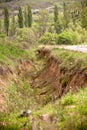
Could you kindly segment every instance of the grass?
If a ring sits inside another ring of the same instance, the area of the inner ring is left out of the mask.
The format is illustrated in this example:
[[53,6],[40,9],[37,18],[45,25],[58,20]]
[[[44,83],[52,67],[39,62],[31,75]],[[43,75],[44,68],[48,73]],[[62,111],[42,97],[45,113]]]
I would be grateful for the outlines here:
[[[8,44],[7,40],[5,43],[0,42],[0,63],[3,64],[8,64],[10,66],[15,66],[13,65],[17,64],[18,60],[20,59],[24,60],[28,60],[33,58],[34,60],[35,56],[35,51],[36,49],[35,48],[31,49],[28,49],[24,50],[20,45],[20,44],[15,43],[15,45],[12,41],[11,43],[9,42]],[[13,62],[14,61],[16,62]]]
[[62,64],[60,65],[65,66],[68,68],[70,65],[71,67],[77,64],[79,68],[80,67],[82,68],[87,67],[87,59],[86,61],[87,57],[87,54],[86,54],[79,52],[69,51],[61,49],[53,49],[52,52],[52,54],[58,58],[62,63]]
[[[87,119],[87,86],[86,88],[79,90],[80,91],[76,94],[70,94],[70,93],[66,95],[61,99],[57,101],[53,104],[48,104],[39,110],[35,111],[34,114],[35,116],[35,114],[38,115],[43,115],[45,112],[45,114],[49,113],[47,114],[51,115],[51,118],[55,118],[53,117],[59,118],[59,124],[58,124],[60,128],[59,130],[61,130],[63,128],[64,130],[68,129],[66,130],[70,130],[69,128],[71,127],[71,130],[74,125],[75,125],[75,129],[73,130],[78,130],[76,129],[80,130],[81,129],[77,127],[80,127],[80,123],[83,121],[84,121],[84,116],[86,121]],[[66,122],[68,122],[68,125],[70,121],[72,123],[72,127],[71,126],[66,126]],[[84,122],[84,125],[83,127],[86,127],[87,125],[85,123],[87,122]],[[76,119],[80,120],[78,121],[74,120],[75,118],[76,116]],[[63,127],[67,127],[66,129]],[[71,119],[72,117],[72,121]]]
[[[22,118],[18,118],[19,113],[20,114],[22,110],[27,109],[31,109],[32,111],[32,118],[33,116],[36,120],[37,124],[38,125],[44,129],[46,129],[47,126],[52,127],[52,130],[55,130],[53,129],[57,128],[60,130],[73,130],[74,127],[74,130],[86,130],[87,126],[86,122],[87,120],[87,87],[84,88],[79,90],[78,93],[72,94],[73,93],[69,93],[58,100],[55,101],[57,102],[52,102],[48,103],[50,99],[49,93],[46,93],[49,95],[45,95],[45,99],[44,100],[46,100],[47,104],[45,105],[42,104],[43,100],[41,96],[38,97],[40,90],[35,88],[35,89],[30,88],[29,82],[26,80],[19,77],[18,79],[19,83],[17,84],[10,84],[7,89],[6,91],[8,95],[7,98],[7,106],[8,108],[7,113],[1,114],[0,121],[0,122],[4,122],[7,124],[4,126],[0,124],[0,129],[3,130],[18,130],[23,128],[26,121],[28,120],[28,122],[27,129],[31,130],[31,122],[26,118],[28,117]],[[12,43],[10,44],[0,44],[0,62],[3,61],[3,65],[5,62],[6,64],[11,63],[11,66],[15,64],[14,62],[19,62],[17,61],[21,58],[24,60],[31,58],[33,58],[33,60],[39,65],[36,67],[40,67],[40,66],[43,61],[36,61],[36,57],[35,54],[36,48],[32,49],[27,49],[25,50],[23,49],[19,46],[17,45],[13,45]],[[57,58],[63,62],[62,65],[66,65],[67,67],[71,65],[73,66],[79,62],[81,64],[80,67],[86,67],[87,65],[87,55],[85,54],[74,52],[57,49],[53,50],[52,51],[52,52]],[[41,118],[42,114],[43,116],[44,114],[48,114],[50,117],[51,122],[45,123],[43,121]],[[67,83],[67,81],[66,77],[62,77],[64,78],[60,79],[60,83],[61,81],[64,88],[65,87]],[[44,93],[47,89],[47,86],[45,89],[45,86],[42,90]],[[56,119],[56,123],[54,123],[54,119]],[[37,101],[37,97],[39,101],[38,103]]]
[[[80,91],[76,94],[72,94],[70,93],[66,95],[59,100],[58,100],[54,103],[49,103],[46,105],[42,107],[40,106],[37,110],[33,109],[32,114],[32,115],[37,121],[38,122],[42,125],[41,126],[45,128],[44,123],[45,122],[41,121],[40,116],[46,114],[50,115],[50,118],[52,122],[51,124],[54,129],[55,125],[53,122],[54,118],[56,118],[58,119],[57,126],[55,126],[59,128],[59,130],[69,130],[74,128],[74,130],[86,130],[87,126],[86,122],[87,120],[87,87],[83,88],[85,89],[78,90]],[[8,124],[6,128],[6,130],[12,129],[15,130],[22,128],[23,128],[23,125],[27,120],[26,116],[25,118],[18,118],[19,113],[14,112],[13,114],[11,111],[10,115],[5,116],[7,117],[2,117],[0,120],[0,121],[7,122]],[[28,121],[29,123],[27,127],[27,130],[31,125],[29,121]],[[82,122],[82,126],[81,124]]]
[[[19,130],[19,129],[24,127],[23,124],[24,126],[25,122],[27,122],[28,119],[25,117],[20,119],[20,118],[17,117],[19,116],[13,113],[12,113],[8,116],[10,117],[9,119],[7,115],[5,118],[1,118],[2,121],[3,119],[3,123],[4,122],[8,125],[4,126],[0,126],[0,130]],[[31,124],[28,120],[28,126],[26,126],[30,129],[28,130],[31,130]]]

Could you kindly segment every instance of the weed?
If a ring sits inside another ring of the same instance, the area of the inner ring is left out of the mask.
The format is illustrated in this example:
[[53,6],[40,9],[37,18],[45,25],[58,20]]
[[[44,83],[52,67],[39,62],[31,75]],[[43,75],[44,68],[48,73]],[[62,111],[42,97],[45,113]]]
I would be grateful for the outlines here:
[[63,98],[61,101],[62,105],[71,105],[75,103],[75,99],[74,99],[73,95],[69,94],[64,97]]

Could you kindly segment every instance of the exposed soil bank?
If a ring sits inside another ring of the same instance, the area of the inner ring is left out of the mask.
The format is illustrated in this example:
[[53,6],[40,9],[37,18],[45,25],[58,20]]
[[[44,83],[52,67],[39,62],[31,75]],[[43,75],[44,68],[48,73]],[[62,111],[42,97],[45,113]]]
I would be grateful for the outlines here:
[[[36,93],[37,97],[37,99],[36,99],[39,103],[46,104],[47,102],[54,101],[58,98],[59,98],[68,92],[75,92],[79,89],[87,85],[87,67],[86,67],[82,69],[80,66],[80,62],[78,62],[75,64],[69,64],[68,66],[64,65],[62,67],[62,61],[52,55],[50,50],[46,49],[39,49],[37,52],[37,54],[38,60],[34,61],[32,59],[25,61],[20,60],[18,61],[18,65],[11,68],[7,65],[0,66],[0,109],[1,107],[0,112],[5,111],[5,105],[6,94],[4,90],[10,85],[8,84],[16,84],[16,86],[21,86],[21,84],[25,79],[31,86],[31,88],[36,89],[37,89],[38,92]],[[39,61],[42,61],[42,64],[40,68],[40,63],[38,64]],[[38,72],[37,70],[38,67]],[[41,103],[40,101],[41,98]]]
[[62,66],[62,61],[61,63],[58,59],[51,55],[51,54],[50,50],[46,49],[40,49],[39,48],[38,53],[39,58],[45,58],[46,60],[46,62],[43,69],[38,73],[36,77],[35,76],[32,84],[32,87],[36,87],[41,89],[46,88],[44,91],[41,91],[40,95],[43,95],[41,96],[48,94],[50,95],[50,100],[54,100],[60,97],[66,93],[69,92],[75,92],[79,89],[85,86],[86,84],[87,86],[87,67],[83,69],[80,68],[80,63],[78,63],[75,65],[70,65],[67,69],[67,66]]

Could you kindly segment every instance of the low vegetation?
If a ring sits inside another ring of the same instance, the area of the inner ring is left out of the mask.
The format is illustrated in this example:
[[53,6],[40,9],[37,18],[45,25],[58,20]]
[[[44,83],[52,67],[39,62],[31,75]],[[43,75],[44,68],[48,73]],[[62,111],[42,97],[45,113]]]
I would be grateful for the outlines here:
[[[54,92],[56,88],[53,89],[49,89],[48,85],[42,88],[40,88],[36,87],[32,88],[30,83],[32,80],[32,74],[36,72],[38,75],[39,73],[39,67],[42,63],[42,65],[40,69],[43,69],[43,63],[47,62],[42,59],[37,59],[35,55],[37,49],[30,49],[32,50],[27,49],[23,49],[19,46],[18,45],[13,47],[13,46],[12,42],[7,49],[7,44],[1,44],[1,47],[0,56],[3,55],[6,57],[5,62],[1,56],[1,60],[3,60],[3,64],[10,64],[9,68],[13,67],[13,63],[15,66],[14,65],[14,69],[19,63],[21,56],[23,61],[28,60],[32,58],[34,61],[36,67],[31,69],[31,73],[27,75],[26,70],[24,73],[20,72],[20,78],[18,75],[17,79],[18,78],[16,82],[12,81],[9,83],[4,92],[5,92],[6,98],[6,110],[4,113],[0,113],[1,116],[0,121],[0,127],[2,130],[5,129],[10,130],[8,129],[13,129],[15,130],[24,128],[32,130],[33,120],[32,121],[30,117],[29,118],[27,117],[19,118],[20,113],[25,109],[31,109],[32,111],[31,116],[34,120],[38,129],[42,128],[45,129],[54,129],[63,130],[67,129],[68,130],[73,128],[73,126],[75,130],[79,130],[82,129],[86,130],[87,112],[86,108],[87,104],[87,88],[85,85],[84,89],[79,89],[75,94],[70,91],[68,94],[64,94],[61,98],[62,99],[55,99],[54,102],[50,95],[51,91],[51,90]],[[65,66],[66,65],[68,69],[72,66],[76,66],[79,60],[80,61],[79,63],[80,67],[85,68],[86,65],[87,67],[86,58],[86,54],[57,49],[52,49],[52,54],[60,60],[58,61],[62,61],[62,65],[61,68]],[[67,79],[68,78],[64,77],[60,79],[60,84],[61,82],[63,88],[67,85]],[[42,93],[46,92],[47,91],[49,92],[43,96],[41,95],[40,97],[40,93]],[[20,71],[18,69],[16,71],[15,69],[15,74]],[[47,116],[45,120],[43,115]],[[7,62],[7,57],[10,62]],[[16,61],[16,66],[14,63],[14,61]]]
[[[27,1],[22,1],[19,7],[14,5],[14,8],[9,8],[11,3],[8,3],[12,0],[1,1],[0,8],[0,130],[20,130],[24,129],[29,130],[71,130],[87,130],[87,54],[79,52],[65,50],[56,48],[56,46],[60,45],[70,45],[87,44],[87,3],[85,0],[81,2],[75,1],[71,2],[71,1],[60,2],[53,5],[53,0],[51,1],[47,0],[41,1],[49,4],[49,6],[52,1],[51,5],[54,6],[45,9],[39,10],[38,9],[34,10],[31,8],[34,3],[32,5],[32,1],[27,5],[24,4],[29,2]],[[28,116],[21,117],[20,115],[23,111],[28,109],[32,111]],[[50,49],[40,48],[40,45],[48,45],[54,48]],[[37,7],[37,5],[40,1],[36,0],[34,7]],[[15,0],[11,2],[15,4]],[[3,4],[8,6],[3,7]],[[20,3],[20,1],[16,1],[16,2]]]

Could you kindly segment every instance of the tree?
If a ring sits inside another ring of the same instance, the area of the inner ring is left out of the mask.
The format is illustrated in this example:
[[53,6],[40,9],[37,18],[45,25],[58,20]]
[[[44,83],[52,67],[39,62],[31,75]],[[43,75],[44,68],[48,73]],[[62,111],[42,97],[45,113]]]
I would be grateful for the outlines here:
[[70,18],[69,17],[69,12],[68,12],[66,3],[64,1],[63,6],[63,8],[64,12],[63,10],[65,24],[65,28],[67,28],[69,23]]
[[87,7],[83,9],[82,12],[82,27],[86,29],[87,29]]
[[32,13],[31,8],[28,4],[27,11],[28,15],[27,13],[28,16],[27,21],[28,27],[31,27],[32,25]]
[[54,7],[54,27],[57,34],[61,32],[61,26],[59,21],[59,17],[57,16],[59,16],[58,11],[58,6],[56,4]]
[[58,19],[58,6],[56,4],[54,7],[54,22],[56,23]]
[[54,28],[55,26],[55,30],[57,34],[61,33],[62,27],[62,25],[59,21],[59,19],[55,24]]
[[73,25],[76,25],[76,21],[78,18],[76,16],[76,11],[73,11],[71,17],[72,15],[72,19]]
[[23,17],[22,8],[19,6],[18,19],[18,24],[19,28],[23,28]]
[[41,10],[39,13],[38,22],[39,36],[41,36],[46,32],[48,25],[49,19],[49,15],[48,11],[44,10]]
[[16,26],[15,16],[13,14],[11,24],[11,35],[14,35],[15,34]]
[[4,25],[7,36],[8,36],[9,28],[9,12],[7,7],[5,7],[4,10]]

